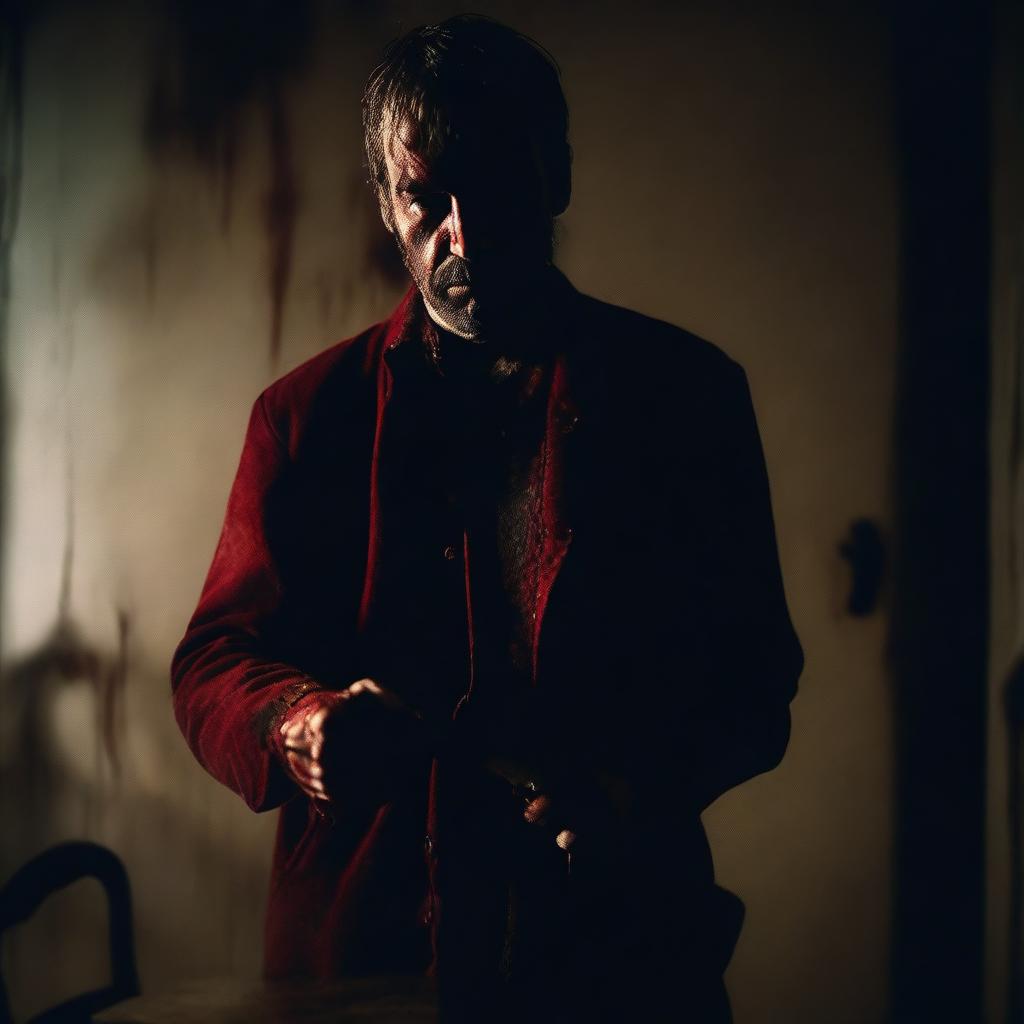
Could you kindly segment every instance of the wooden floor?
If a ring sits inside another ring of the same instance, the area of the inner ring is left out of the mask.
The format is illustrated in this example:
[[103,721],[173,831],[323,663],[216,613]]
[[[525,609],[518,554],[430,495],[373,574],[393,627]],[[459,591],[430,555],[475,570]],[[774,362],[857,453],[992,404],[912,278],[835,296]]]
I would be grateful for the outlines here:
[[261,1024],[342,1024],[349,1021],[373,1024],[436,1024],[435,996],[430,978],[408,977],[357,979],[322,985],[270,984],[257,981],[243,982],[236,979],[208,979],[187,984],[171,992],[143,996],[125,1001],[92,1017],[97,1024]]

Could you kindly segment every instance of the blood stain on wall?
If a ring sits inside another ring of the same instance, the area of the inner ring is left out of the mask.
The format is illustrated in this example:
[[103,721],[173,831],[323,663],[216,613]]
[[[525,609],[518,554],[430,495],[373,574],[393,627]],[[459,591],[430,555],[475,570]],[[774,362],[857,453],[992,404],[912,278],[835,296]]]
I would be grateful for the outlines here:
[[158,69],[150,94],[144,128],[145,142],[154,157],[179,156],[182,147],[218,180],[221,198],[221,230],[228,232],[233,214],[233,197],[240,146],[241,116],[252,106],[263,112],[268,150],[269,181],[264,196],[263,218],[268,254],[266,281],[270,310],[269,355],[272,367],[279,357],[286,296],[291,273],[294,227],[300,202],[287,113],[286,91],[289,81],[297,79],[310,63],[314,19],[310,0],[300,0],[284,5],[266,0],[229,0],[213,5],[196,0],[169,0],[165,7],[167,22],[160,46]]

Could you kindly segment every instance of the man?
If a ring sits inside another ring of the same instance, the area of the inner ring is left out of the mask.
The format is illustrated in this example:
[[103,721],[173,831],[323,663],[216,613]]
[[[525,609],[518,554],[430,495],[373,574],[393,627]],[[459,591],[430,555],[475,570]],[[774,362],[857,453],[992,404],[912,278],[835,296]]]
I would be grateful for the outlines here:
[[267,388],[255,402],[220,538],[201,598],[171,665],[176,717],[200,763],[258,810],[281,807],[266,927],[266,974],[276,978],[427,972],[436,977],[444,1020],[729,1020],[721,977],[738,933],[742,905],[715,884],[699,815],[721,792],[778,764],[789,739],[789,710],[803,662],[783,594],[763,455],[744,370],[716,347],[682,330],[582,295],[551,265],[553,221],[570,202],[566,104],[552,60],[534,43],[489,19],[461,16],[415,30],[390,46],[363,95],[367,161],[383,217],[415,282],[390,318],[312,358]]

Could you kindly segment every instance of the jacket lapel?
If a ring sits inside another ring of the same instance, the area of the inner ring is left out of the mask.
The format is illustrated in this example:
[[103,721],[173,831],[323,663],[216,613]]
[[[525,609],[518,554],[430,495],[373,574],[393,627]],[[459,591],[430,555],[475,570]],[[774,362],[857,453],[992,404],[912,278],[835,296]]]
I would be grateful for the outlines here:
[[569,389],[569,368],[566,352],[559,352],[554,364],[546,418],[541,485],[541,511],[542,533],[534,634],[532,675],[536,684],[541,633],[550,593],[568,552],[573,536],[573,528],[567,501],[566,465],[571,465],[572,445],[569,440],[580,422],[579,410]]
[[533,675],[536,683],[543,637],[545,647],[559,635],[559,622],[546,620],[551,593],[568,560],[577,557],[570,549],[576,534],[589,528],[599,510],[593,507],[598,498],[604,458],[601,441],[608,402],[608,360],[601,354],[608,340],[592,329],[588,297],[581,295],[557,269],[553,273],[552,320],[557,339],[546,426],[542,505],[543,536],[534,643]]

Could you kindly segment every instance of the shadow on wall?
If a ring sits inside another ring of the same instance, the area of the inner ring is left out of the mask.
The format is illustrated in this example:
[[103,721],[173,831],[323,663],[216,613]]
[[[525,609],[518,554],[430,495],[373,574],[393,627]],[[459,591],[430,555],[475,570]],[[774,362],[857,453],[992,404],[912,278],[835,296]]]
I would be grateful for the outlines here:
[[309,0],[295,0],[287,4],[233,0],[211,4],[198,0],[166,0],[167,25],[161,41],[157,75],[149,99],[144,135],[148,150],[159,159],[173,154],[181,145],[201,161],[220,182],[222,232],[228,232],[231,223],[232,194],[239,151],[239,121],[242,110],[253,103],[260,109],[266,124],[265,136],[270,176],[262,210],[269,251],[267,282],[271,305],[269,352],[271,364],[276,366],[280,352],[284,305],[291,272],[293,239],[300,198],[285,101],[286,84],[309,67],[314,18]]
[[[6,790],[18,793],[25,806],[44,818],[47,800],[68,768],[51,757],[55,734],[61,731],[57,698],[68,693],[76,700],[75,690],[85,686],[93,710],[95,734],[115,779],[120,775],[119,734],[123,732],[123,697],[126,680],[126,652],[130,622],[125,611],[118,612],[119,642],[116,652],[102,652],[85,641],[72,620],[63,612],[49,636],[36,650],[12,663],[2,674],[2,686],[12,719],[17,725],[14,735],[4,745],[3,771]],[[64,748],[76,759],[85,752],[79,737],[70,732]],[[45,820],[41,822],[40,835],[46,835]],[[19,815],[25,835],[24,815]],[[87,771],[94,766],[82,765]]]
[[[224,973],[256,976],[259,952],[270,837],[258,842],[241,828],[237,843],[224,839],[231,823],[217,808],[236,801],[232,793],[220,792],[193,762],[174,727],[161,729],[171,717],[165,667],[133,664],[125,671],[124,643],[117,652],[99,652],[67,636],[54,639],[10,670],[24,700],[11,722],[32,725],[21,734],[17,747],[5,742],[0,770],[0,816],[19,825],[5,836],[0,884],[41,851],[71,836],[96,838],[125,859],[132,891],[142,987],[167,985],[169,978]],[[103,939],[108,926],[106,908],[77,885],[67,895],[49,899],[31,919],[5,933],[4,966],[14,1019],[20,1019],[109,981],[109,965]],[[110,700],[120,721],[125,679],[135,693],[168,695],[133,717],[130,733],[117,730],[125,749],[112,748],[121,768],[116,775],[111,750],[103,740],[100,709]],[[237,814],[256,830],[271,822],[240,807]],[[113,676],[119,679],[111,693],[103,694]],[[212,966],[209,957],[213,948],[222,959]],[[188,786],[190,771],[198,787]]]
[[[312,0],[297,0],[288,4],[234,0],[211,5],[200,0],[168,0],[155,78],[148,102],[143,135],[147,151],[155,158],[188,155],[198,160],[219,185],[221,231],[227,233],[231,226],[233,190],[241,145],[240,132],[242,112],[255,107],[263,121],[269,179],[263,199],[262,217],[268,249],[267,287],[270,304],[269,361],[276,368],[280,355],[285,302],[291,276],[295,226],[302,199],[288,118],[287,89],[310,68],[316,21]],[[406,282],[406,274],[390,237],[375,231],[366,260],[391,282]]]

